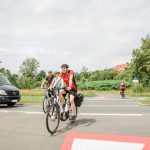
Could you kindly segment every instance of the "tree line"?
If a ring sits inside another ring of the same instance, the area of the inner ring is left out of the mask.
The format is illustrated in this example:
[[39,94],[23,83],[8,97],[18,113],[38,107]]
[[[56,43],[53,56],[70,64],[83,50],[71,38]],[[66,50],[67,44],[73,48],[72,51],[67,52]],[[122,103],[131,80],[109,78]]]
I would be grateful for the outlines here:
[[[122,80],[126,82],[131,83],[132,81],[132,77],[136,76],[142,86],[146,86],[150,87],[150,40],[149,35],[142,39],[141,47],[137,48],[138,49],[133,49],[131,62],[129,64],[128,62],[128,67],[123,71],[122,72],[118,72],[113,69],[108,69],[92,71],[88,71],[88,68],[84,65],[80,73],[76,72],[75,74],[75,78],[78,83],[82,84],[81,86],[88,82],[88,85],[91,81],[91,84],[97,81],[102,81],[107,80],[107,82],[111,80],[117,80],[121,81]],[[40,63],[36,58],[26,58],[22,63],[19,68],[19,70],[18,74],[12,74],[9,69],[4,68],[0,68],[0,72],[4,74],[11,82],[13,84],[21,89],[31,89],[35,88],[40,87],[42,80],[46,77],[46,73],[43,69],[39,71]]]

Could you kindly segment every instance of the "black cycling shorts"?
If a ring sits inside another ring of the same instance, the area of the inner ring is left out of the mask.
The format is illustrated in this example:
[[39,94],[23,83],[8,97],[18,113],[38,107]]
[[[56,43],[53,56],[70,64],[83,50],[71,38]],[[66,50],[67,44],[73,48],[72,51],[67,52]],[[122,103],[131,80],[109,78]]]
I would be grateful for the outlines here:
[[69,92],[69,95],[71,95],[75,96],[77,92],[77,89],[72,89],[70,90],[64,89],[66,93],[67,94],[63,94],[64,98]]

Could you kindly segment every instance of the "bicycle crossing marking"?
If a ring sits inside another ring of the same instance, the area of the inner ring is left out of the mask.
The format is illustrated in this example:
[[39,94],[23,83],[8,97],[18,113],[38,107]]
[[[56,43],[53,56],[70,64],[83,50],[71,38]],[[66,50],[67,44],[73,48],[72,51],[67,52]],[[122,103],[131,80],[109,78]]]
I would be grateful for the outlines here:
[[107,150],[112,150],[110,149],[119,150],[142,150],[144,146],[144,144],[138,144],[126,142],[114,142],[110,141],[98,140],[82,139],[74,139],[71,150],[97,150],[98,147],[98,149]]
[[70,134],[66,135],[65,139],[60,149],[61,150],[93,150],[102,149],[109,150],[113,149],[118,150],[149,150],[150,148],[150,137],[142,137],[128,136],[110,135],[93,134],[81,133],[68,133]]

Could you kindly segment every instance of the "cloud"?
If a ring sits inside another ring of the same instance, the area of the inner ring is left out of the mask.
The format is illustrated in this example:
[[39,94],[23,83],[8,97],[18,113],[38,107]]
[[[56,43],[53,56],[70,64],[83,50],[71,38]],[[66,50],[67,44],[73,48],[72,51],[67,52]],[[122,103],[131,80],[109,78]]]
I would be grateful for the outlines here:
[[33,57],[37,58],[41,65],[40,69],[49,70],[58,70],[62,63],[68,63],[75,71],[80,71],[83,65],[88,67],[91,70],[102,69],[112,67],[120,63],[124,63],[131,60],[132,49],[139,47],[141,38],[145,36],[149,31],[150,21],[148,17],[150,13],[149,0],[131,0],[133,1],[125,0],[116,0],[114,3],[114,0],[97,0],[93,1],[89,0],[77,0],[73,1],[69,0],[64,1],[58,0],[53,1],[51,0],[25,0],[27,1],[20,0],[8,1],[0,1],[0,58],[3,62],[2,65],[8,68],[14,72],[18,72],[19,67],[25,58],[29,57]]

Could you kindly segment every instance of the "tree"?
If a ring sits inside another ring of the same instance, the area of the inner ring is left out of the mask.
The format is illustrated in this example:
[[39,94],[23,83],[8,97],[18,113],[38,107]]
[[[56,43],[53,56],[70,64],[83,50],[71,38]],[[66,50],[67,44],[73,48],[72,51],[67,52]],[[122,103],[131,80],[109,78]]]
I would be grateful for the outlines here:
[[9,78],[10,82],[14,85],[18,87],[19,87],[18,82],[19,76],[16,74],[12,74]]
[[128,81],[126,82],[131,82],[132,78],[132,72],[131,68],[125,70],[124,71],[119,73],[114,79],[119,80]]
[[35,79],[36,81],[40,81],[44,78],[46,77],[46,72],[43,70],[42,70],[36,75]]
[[136,49],[134,49],[132,55],[133,55],[132,64],[133,75],[137,76],[140,81],[143,85],[148,84],[149,81],[150,83],[150,39],[148,35],[145,39],[142,39],[142,44],[140,48]]
[[29,58],[25,59],[20,67],[20,68],[19,72],[23,75],[21,76],[27,77],[34,78],[37,74],[38,69],[40,65],[40,63],[34,58]]
[[80,74],[77,72],[75,72],[75,80],[78,81],[80,80]]
[[25,88],[30,89],[35,88],[35,82],[36,84],[35,78],[37,74],[38,69],[40,65],[40,63],[34,58],[29,58],[25,59],[20,67],[19,73],[20,71],[21,75],[19,79],[19,82],[20,88]]
[[87,79],[88,75],[88,68],[84,66],[83,66],[81,70],[80,76],[80,80],[85,81]]
[[99,71],[95,71],[94,73],[93,71],[89,78],[91,81],[98,81],[100,76],[100,75]]
[[86,66],[83,66],[81,70],[81,72],[86,73],[87,73],[88,69]]

